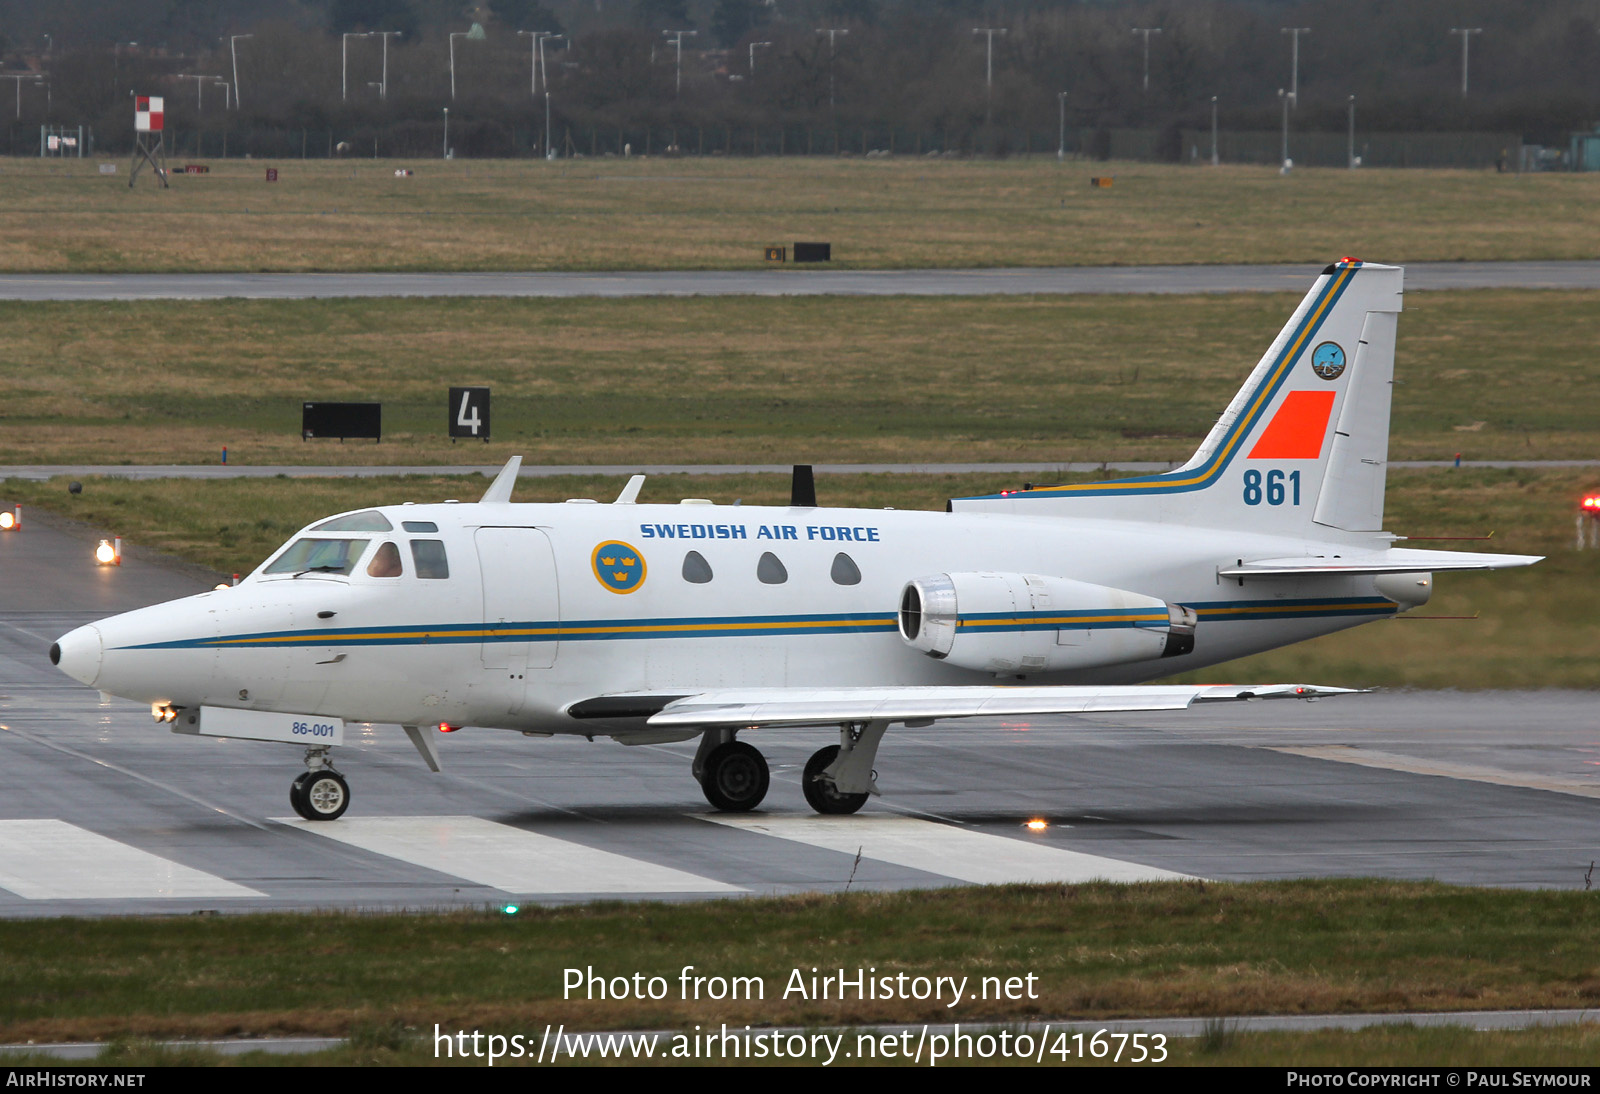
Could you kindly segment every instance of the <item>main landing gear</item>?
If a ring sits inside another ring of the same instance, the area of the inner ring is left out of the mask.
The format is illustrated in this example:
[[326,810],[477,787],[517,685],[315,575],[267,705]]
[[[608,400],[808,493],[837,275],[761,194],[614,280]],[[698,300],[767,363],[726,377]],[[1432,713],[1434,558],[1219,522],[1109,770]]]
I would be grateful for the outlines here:
[[[839,744],[819,749],[806,763],[802,777],[802,790],[807,801],[818,814],[843,815],[856,813],[877,790],[873,768],[876,752],[889,723],[874,721],[842,724]],[[713,729],[704,733],[692,770],[710,804],[724,812],[747,812],[756,808],[763,800],[771,783],[768,765],[760,752],[749,745],[735,740],[733,730]]]
[[311,821],[325,821],[337,819],[347,810],[350,800],[350,790],[345,778],[333,769],[327,755],[329,750],[326,746],[307,749],[305,761],[308,769],[292,782],[290,794],[290,802],[295,812],[304,819]]

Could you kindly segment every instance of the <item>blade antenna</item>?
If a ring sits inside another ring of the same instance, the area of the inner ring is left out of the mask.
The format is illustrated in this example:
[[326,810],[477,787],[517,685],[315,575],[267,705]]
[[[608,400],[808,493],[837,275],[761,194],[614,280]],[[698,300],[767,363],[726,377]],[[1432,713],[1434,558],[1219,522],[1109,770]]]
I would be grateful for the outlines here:
[[790,507],[817,507],[817,502],[812,465],[793,465]]
[[480,499],[480,503],[504,504],[510,502],[513,489],[516,483],[523,457],[519,455],[510,458]]

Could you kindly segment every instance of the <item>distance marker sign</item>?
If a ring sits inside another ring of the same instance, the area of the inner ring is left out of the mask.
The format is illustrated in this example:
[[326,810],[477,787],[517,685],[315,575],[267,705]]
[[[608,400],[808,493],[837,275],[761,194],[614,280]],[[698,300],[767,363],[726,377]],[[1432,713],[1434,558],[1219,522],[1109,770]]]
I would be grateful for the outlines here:
[[488,441],[490,434],[490,387],[450,387],[448,396],[449,434],[453,441],[457,438],[475,438]]

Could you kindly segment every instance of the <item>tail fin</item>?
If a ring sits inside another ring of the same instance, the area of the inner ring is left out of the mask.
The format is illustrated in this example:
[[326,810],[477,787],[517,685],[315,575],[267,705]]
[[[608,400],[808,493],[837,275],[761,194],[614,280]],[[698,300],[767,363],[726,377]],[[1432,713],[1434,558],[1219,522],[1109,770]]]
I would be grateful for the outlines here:
[[1403,268],[1342,259],[1326,268],[1192,458],[1179,468],[1165,474],[1100,483],[1076,484],[952,501],[953,511],[1008,511],[1023,515],[1052,515],[1165,522],[1293,534],[1377,531],[1382,520],[1396,323],[1402,302]]

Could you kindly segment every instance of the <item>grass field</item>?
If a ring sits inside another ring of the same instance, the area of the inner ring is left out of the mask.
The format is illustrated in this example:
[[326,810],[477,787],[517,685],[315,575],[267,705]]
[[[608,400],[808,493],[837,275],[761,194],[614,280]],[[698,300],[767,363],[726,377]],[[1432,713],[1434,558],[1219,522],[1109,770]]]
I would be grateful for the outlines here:
[[[0,463],[211,463],[227,445],[232,463],[486,463],[516,451],[535,463],[652,463],[1187,459],[1299,301],[1289,294],[1182,297],[464,299],[0,304]],[[1592,356],[1596,293],[1508,290],[1411,294],[1401,322],[1391,448],[1392,458],[1593,458],[1600,375]],[[376,400],[384,404],[384,443],[300,440],[300,403],[306,400]],[[493,444],[451,445],[445,434],[448,385],[489,384],[494,391]]]
[[[175,176],[170,190],[158,190],[147,175],[130,191],[124,161],[115,176],[99,176],[95,161],[45,163],[15,158],[0,165],[6,198],[0,217],[0,270],[21,272],[156,271],[758,269],[764,245],[811,239],[832,241],[835,268],[881,268],[1245,262],[1325,262],[1348,254],[1385,261],[1593,258],[1600,254],[1600,178],[1578,174],[1505,175],[1463,170],[1297,170],[1288,178],[1267,167],[1199,167],[1039,160],[900,159],[575,159],[556,161],[217,161],[206,176]],[[1113,174],[1112,188],[1090,190],[1088,178]],[[280,168],[280,182],[265,182],[267,166]],[[415,169],[413,177],[395,178],[397,166]]]
[[[7,920],[0,927],[0,1041],[304,1034],[341,1035],[388,1026],[532,1033],[547,1022],[577,1029],[684,1029],[693,1023],[822,1026],[886,1022],[988,1022],[1044,1019],[1592,1007],[1600,994],[1600,908],[1575,863],[1572,890],[1531,892],[1368,880],[998,887],[753,899],[709,904],[597,903],[578,907],[426,914],[260,914],[210,917]],[[783,998],[793,970],[812,966],[968,977],[1035,975],[1034,998],[945,1001]],[[672,986],[661,1001],[563,998],[564,969],[592,967],[598,975],[661,976]],[[704,976],[759,977],[762,997],[736,1000],[683,999],[679,977],[685,963]]]
[[[1413,615],[1474,616],[1466,620],[1427,620],[1409,617],[1377,623],[1192,674],[1183,680],[1218,682],[1295,680],[1346,686],[1402,686],[1431,688],[1600,687],[1600,552],[1575,550],[1573,522],[1578,497],[1600,484],[1600,475],[1580,470],[1434,470],[1390,472],[1386,527],[1410,536],[1496,534],[1490,543],[1417,544],[1547,555],[1546,561],[1526,570],[1442,576],[1433,601]],[[478,498],[487,482],[479,477],[444,476],[396,479],[87,480],[81,496],[68,495],[64,481],[0,484],[0,502],[49,509],[102,532],[122,534],[135,551],[154,548],[225,573],[250,570],[299,528],[324,515],[370,504]],[[946,499],[1018,485],[1014,476],[847,475],[819,478],[819,498],[825,505],[941,509]],[[786,476],[659,476],[648,481],[641,501],[673,502],[686,496],[759,504],[786,504],[789,486]],[[591,476],[523,481],[515,497],[522,501],[554,501],[577,496],[608,500],[620,490],[623,479]]]

